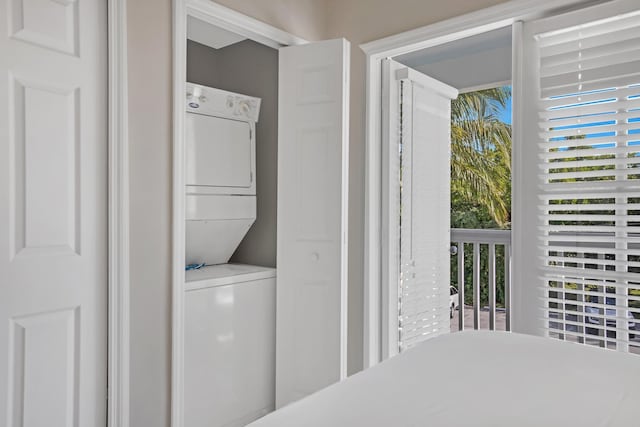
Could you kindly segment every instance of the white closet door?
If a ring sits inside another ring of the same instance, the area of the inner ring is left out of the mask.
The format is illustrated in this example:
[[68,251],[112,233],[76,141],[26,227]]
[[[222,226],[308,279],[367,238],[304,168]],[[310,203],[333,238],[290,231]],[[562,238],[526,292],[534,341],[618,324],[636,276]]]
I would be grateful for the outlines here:
[[278,268],[277,293],[277,341],[276,406],[281,407],[346,377],[347,293],[347,232],[349,44],[346,40],[339,39],[280,49],[279,105],[277,264]]
[[424,340],[449,332],[450,326],[449,312],[450,260],[450,103],[457,95],[456,89],[391,60],[383,62],[384,129],[383,181],[383,225],[388,241],[385,251],[383,271],[387,286],[383,293],[383,358],[390,357]]
[[0,419],[4,426],[23,426],[97,427],[106,425],[107,363],[107,2],[97,0],[79,1],[0,1],[0,164],[0,365]]

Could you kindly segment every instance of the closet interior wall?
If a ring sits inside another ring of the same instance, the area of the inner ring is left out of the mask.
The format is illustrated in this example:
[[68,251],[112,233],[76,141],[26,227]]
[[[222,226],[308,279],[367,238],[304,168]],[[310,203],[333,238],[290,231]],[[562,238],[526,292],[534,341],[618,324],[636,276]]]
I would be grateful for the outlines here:
[[193,83],[260,98],[262,100],[259,120],[256,126],[256,149],[257,219],[231,258],[230,262],[271,267],[276,267],[277,184],[278,112],[278,51],[251,40],[245,40],[217,50],[188,39],[187,46],[187,81]]

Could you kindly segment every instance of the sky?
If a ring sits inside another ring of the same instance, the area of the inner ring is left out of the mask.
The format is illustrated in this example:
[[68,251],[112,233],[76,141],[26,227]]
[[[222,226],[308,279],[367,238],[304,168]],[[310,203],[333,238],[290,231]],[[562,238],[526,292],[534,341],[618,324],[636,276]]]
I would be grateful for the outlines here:
[[[506,107],[500,111],[499,117],[501,121],[510,124],[512,123],[511,117],[512,111],[512,99],[510,96]],[[607,136],[613,136],[616,132],[609,132],[599,133],[595,130],[590,133],[585,133],[586,138],[591,138]],[[610,123],[604,121],[600,123],[594,123],[590,125],[570,126],[566,128],[587,128],[606,125],[615,123],[613,122]],[[606,148],[616,146],[612,143],[610,144],[598,144],[596,148]],[[627,132],[630,134],[640,134],[640,129],[632,129]],[[628,123],[635,122],[640,122],[640,118],[630,118]],[[640,145],[640,141],[631,141],[628,145]],[[562,140],[566,138],[561,137],[556,140]]]
[[502,109],[500,116],[499,115],[500,120],[508,124],[511,124],[512,120],[511,121],[512,109],[512,99],[510,96],[506,107],[506,108]]
[[507,107],[502,110],[500,116],[500,120],[506,123],[511,124],[512,106],[512,101],[511,96],[508,101]]

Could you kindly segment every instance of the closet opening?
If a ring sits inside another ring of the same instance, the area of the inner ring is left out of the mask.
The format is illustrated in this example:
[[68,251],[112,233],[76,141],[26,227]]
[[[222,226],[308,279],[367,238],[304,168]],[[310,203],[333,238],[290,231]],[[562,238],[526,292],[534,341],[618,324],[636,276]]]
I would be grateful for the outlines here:
[[187,17],[184,164],[185,229],[184,358],[184,426],[209,426],[244,425],[275,410],[277,177],[278,135],[278,50],[194,17]]
[[347,326],[347,232],[349,65],[349,44],[344,38],[311,43],[210,1],[176,0],[174,14],[174,100],[172,410],[174,425],[192,427],[241,426],[346,377]]

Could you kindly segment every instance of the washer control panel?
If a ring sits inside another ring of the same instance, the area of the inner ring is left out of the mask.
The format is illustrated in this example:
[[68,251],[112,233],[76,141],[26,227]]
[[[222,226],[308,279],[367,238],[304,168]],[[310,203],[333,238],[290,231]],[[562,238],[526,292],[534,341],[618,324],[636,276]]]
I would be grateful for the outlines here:
[[257,98],[191,83],[187,83],[186,88],[186,111],[201,114],[252,122],[257,122],[259,117],[260,104],[261,100]]

